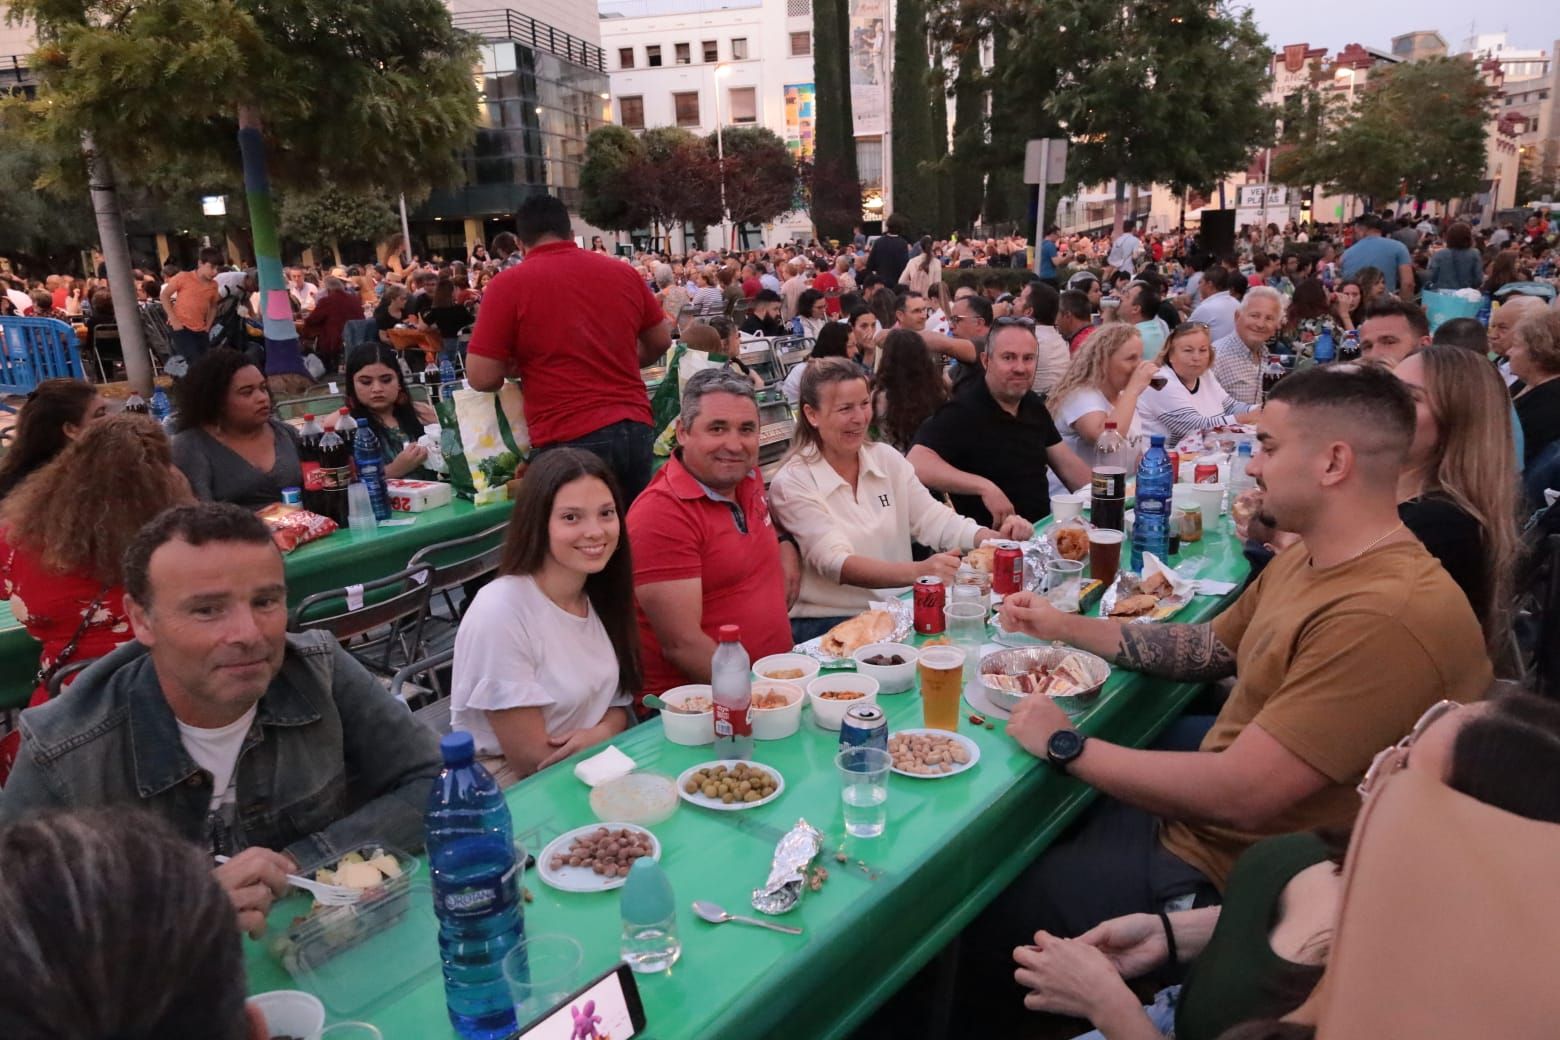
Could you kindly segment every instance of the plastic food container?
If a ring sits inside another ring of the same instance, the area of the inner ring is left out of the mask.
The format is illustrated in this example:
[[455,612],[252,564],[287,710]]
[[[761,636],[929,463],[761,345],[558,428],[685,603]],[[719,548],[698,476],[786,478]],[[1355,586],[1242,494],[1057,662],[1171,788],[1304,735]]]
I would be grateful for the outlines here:
[[[861,674],[844,673],[825,676],[815,679],[808,685],[807,690],[815,720],[819,726],[827,730],[839,730],[845,714],[852,706],[875,703],[879,692],[879,683],[875,678]],[[863,693],[866,696],[847,699],[828,698],[821,695],[834,691],[853,691]]]
[[[797,653],[783,653],[766,656],[753,664],[753,674],[756,679],[771,679],[796,683],[804,687],[817,676],[821,668],[821,663],[809,656]],[[792,671],[801,671],[799,676],[784,674]]]
[[[907,692],[915,682],[919,652],[916,648],[903,643],[884,642],[868,644],[857,649],[851,654],[859,673],[877,680],[882,694],[887,695]],[[866,663],[865,659],[880,655],[891,657],[897,655],[905,662],[898,665],[875,665]]]
[[[706,745],[715,742],[713,708],[700,713],[692,714],[663,710],[660,715],[666,738],[673,743],[688,746]],[[660,695],[661,699],[669,705],[681,705],[691,697],[701,697],[713,702],[712,687],[707,684],[691,684],[673,688]]]
[[756,679],[752,683],[752,694],[756,698],[762,693],[780,693],[787,697],[788,703],[783,707],[763,709],[755,704],[752,710],[752,729],[754,738],[758,740],[777,740],[791,736],[799,730],[803,702],[807,699],[803,687],[794,682]]
[[679,801],[675,779],[653,772],[635,772],[592,789],[589,800],[592,811],[601,822],[624,822],[646,827],[662,822],[676,811]]

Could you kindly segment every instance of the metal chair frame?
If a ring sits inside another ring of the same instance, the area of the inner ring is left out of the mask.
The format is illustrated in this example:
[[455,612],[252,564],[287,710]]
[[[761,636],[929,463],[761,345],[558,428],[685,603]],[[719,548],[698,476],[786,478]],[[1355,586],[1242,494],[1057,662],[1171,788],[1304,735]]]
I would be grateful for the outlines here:
[[437,562],[443,554],[484,543],[505,531],[508,525],[506,521],[474,534],[430,545],[419,550],[408,562],[409,569],[428,565],[434,568],[431,593],[441,596],[449,610],[451,620],[458,624],[460,613],[449,592],[454,588],[496,570],[503,548],[502,536],[496,545],[460,557],[445,565]]
[[[398,645],[406,661],[414,660],[422,652],[422,632],[427,614],[434,568],[428,565],[408,567],[391,575],[358,585],[320,592],[304,598],[289,614],[288,630],[292,632],[327,630],[367,667],[384,675],[392,675],[391,656]],[[310,612],[315,608],[338,601],[346,608],[314,617]],[[363,605],[355,609],[348,606],[349,589],[362,596]],[[383,654],[376,659],[367,658],[367,652],[383,646]],[[364,640],[356,646],[351,645],[354,639]],[[369,635],[382,628],[383,634]]]

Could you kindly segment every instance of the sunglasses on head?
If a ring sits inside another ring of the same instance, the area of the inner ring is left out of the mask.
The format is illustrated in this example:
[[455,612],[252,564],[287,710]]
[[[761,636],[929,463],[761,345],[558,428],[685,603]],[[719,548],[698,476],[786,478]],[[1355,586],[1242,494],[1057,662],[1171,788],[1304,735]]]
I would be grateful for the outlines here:
[[993,327],[1015,326],[1033,329],[1036,324],[1033,319],[1025,316],[1002,316],[994,319],[992,323]]
[[1395,744],[1379,752],[1373,759],[1357,789],[1362,797],[1367,796],[1383,776],[1406,767],[1410,749],[1436,721],[1462,706],[1458,701],[1442,700],[1429,707],[1406,736]]

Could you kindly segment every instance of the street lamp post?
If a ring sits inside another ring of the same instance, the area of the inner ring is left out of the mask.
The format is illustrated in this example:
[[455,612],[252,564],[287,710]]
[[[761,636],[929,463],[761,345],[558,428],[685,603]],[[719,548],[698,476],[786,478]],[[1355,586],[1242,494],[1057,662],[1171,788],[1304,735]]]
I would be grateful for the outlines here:
[[731,249],[731,230],[726,205],[721,105],[720,101],[721,79],[730,72],[730,66],[723,63],[717,65],[714,71],[714,82],[717,152],[721,217],[722,249]]

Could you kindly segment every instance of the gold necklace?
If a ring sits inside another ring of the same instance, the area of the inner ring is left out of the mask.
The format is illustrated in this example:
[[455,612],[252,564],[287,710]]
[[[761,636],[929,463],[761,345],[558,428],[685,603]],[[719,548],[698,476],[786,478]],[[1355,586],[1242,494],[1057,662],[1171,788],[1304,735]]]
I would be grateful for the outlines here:
[[1351,562],[1377,546],[1396,533],[1407,525],[1400,521],[1400,523],[1352,555],[1341,562]]

